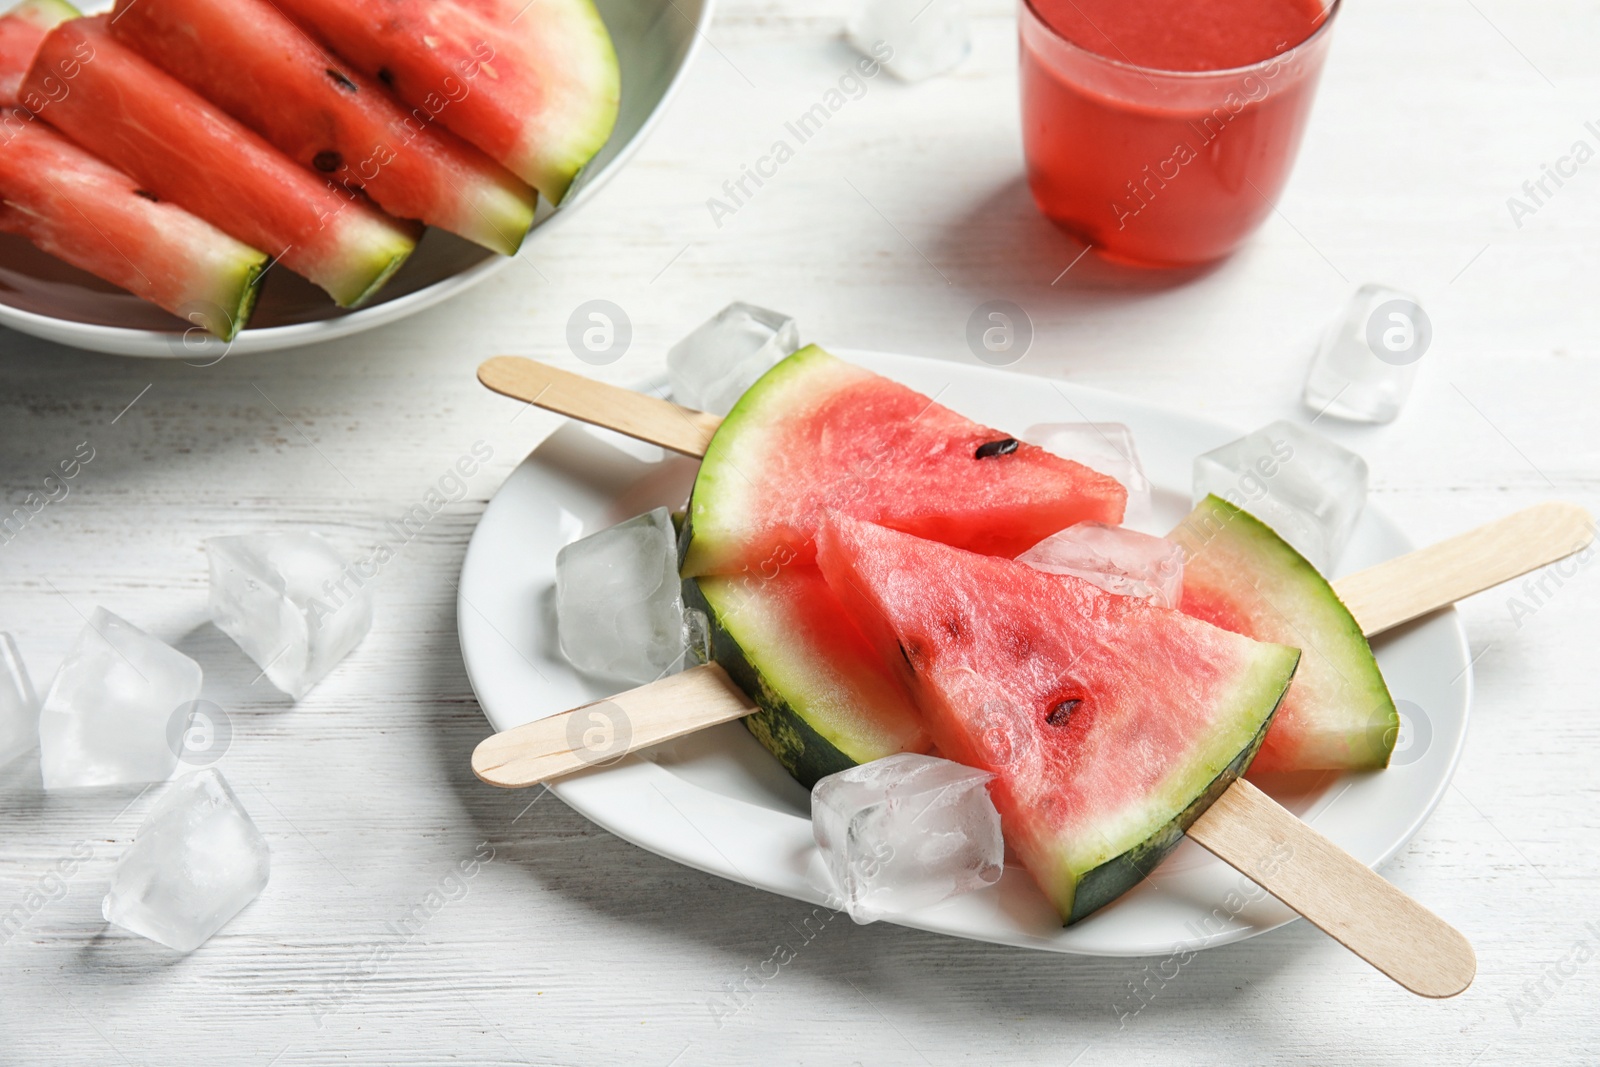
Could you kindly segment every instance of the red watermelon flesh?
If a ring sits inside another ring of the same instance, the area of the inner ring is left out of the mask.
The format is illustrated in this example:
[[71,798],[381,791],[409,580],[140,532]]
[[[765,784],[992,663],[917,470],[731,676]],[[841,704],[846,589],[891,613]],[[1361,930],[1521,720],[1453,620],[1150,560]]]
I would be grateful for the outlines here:
[[832,510],[976,552],[1013,557],[1062,528],[1087,520],[1120,523],[1127,492],[1116,480],[968,419],[913,390],[810,346],[783,360],[754,385],[727,416],[708,447],[690,501],[683,575],[759,573],[777,557],[806,563],[815,556],[814,535],[827,511]]
[[553,203],[559,203],[576,174],[610,137],[620,99],[620,81],[612,43],[590,0],[535,0],[524,5],[428,0],[274,0],[284,12],[328,42],[349,62],[390,87],[401,99],[431,115],[536,188]]
[[389,213],[441,227],[502,254],[514,255],[533,220],[534,190],[481,152],[431,121],[427,113],[404,108],[384,88],[346,66],[266,0],[119,0],[112,18],[113,35],[302,164],[351,190],[363,190]]
[[172,204],[154,200],[132,178],[96,158],[27,112],[9,111],[0,134],[0,230],[19,235],[54,256],[129,291],[228,340],[243,326],[253,308],[268,257]]
[[1067,922],[1078,920],[1138,882],[1180,839],[1182,832],[1249,763],[1293,675],[1299,650],[1250,640],[1138,599],[1112,595],[1076,578],[1043,574],[1013,561],[970,553],[836,515],[820,531],[818,561],[826,579],[885,658],[901,666],[941,754],[997,775],[992,791],[1009,842]]
[[23,84],[22,103],[94,154],[133,177],[142,188],[193,213],[227,233],[274,256],[282,265],[319,285],[344,307],[359,304],[393,274],[414,248],[417,231],[299,167],[270,144],[112,37],[105,16],[67,20],[48,33]]
[[12,107],[18,104],[21,82],[40,44],[50,29],[61,22],[78,16],[77,10],[61,0],[25,0],[0,16],[0,107]]

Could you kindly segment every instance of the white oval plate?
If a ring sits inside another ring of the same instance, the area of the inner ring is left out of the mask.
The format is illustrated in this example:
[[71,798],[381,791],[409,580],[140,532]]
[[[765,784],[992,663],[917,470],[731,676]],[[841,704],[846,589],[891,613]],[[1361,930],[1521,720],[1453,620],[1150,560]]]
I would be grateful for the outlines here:
[[[275,270],[268,276],[250,325],[228,345],[207,335],[185,338],[185,324],[155,306],[38,250],[21,238],[0,233],[0,325],[65,345],[119,355],[197,360],[208,364],[227,355],[292,348],[345,337],[409,316],[464,291],[513,262],[449,233],[430,228],[407,263],[366,306],[342,310],[314,285],[286,271]],[[557,211],[543,204],[527,241],[536,240],[538,232],[585,204],[629,160],[658,121],[700,45],[712,15],[714,0],[595,0],[617,47],[623,92],[616,126],[608,142],[582,171]],[[94,0],[77,6],[91,14],[111,9],[111,0]]]
[[[555,552],[582,535],[658,505],[682,506],[697,464],[600,430],[569,423],[549,438],[509,477],[488,506],[468,546],[459,587],[458,627],[469,678],[492,726],[499,731],[613,694],[618,687],[576,673],[556,651],[552,606]],[[550,790],[589,819],[632,843],[700,870],[807,902],[825,903],[831,888],[812,839],[808,796],[739,723],[730,723],[556,782]],[[1022,947],[1092,955],[1138,956],[1226,944],[1271,930],[1296,916],[1190,840],[1184,842],[1144,883],[1087,920],[1066,930],[1024,869],[1010,863],[998,885],[897,920],[920,929]],[[1315,776],[1311,781],[1267,783],[1270,792],[1366,864],[1379,867],[1407,842],[1435,807],[1449,782],[1464,743],[1472,684],[1467,640],[1454,610],[1383,636],[1374,645],[1395,698],[1409,703],[1394,765],[1380,773]],[[1187,513],[1192,458],[1240,435],[1238,429],[1126,397],[983,367],[869,352],[840,351],[840,355],[909,385],[988,425],[1019,431],[1043,422],[1113,421],[1131,426],[1157,494],[1150,532],[1165,533]],[[1372,565],[1413,548],[1393,522],[1369,506],[1358,527],[1340,572]]]

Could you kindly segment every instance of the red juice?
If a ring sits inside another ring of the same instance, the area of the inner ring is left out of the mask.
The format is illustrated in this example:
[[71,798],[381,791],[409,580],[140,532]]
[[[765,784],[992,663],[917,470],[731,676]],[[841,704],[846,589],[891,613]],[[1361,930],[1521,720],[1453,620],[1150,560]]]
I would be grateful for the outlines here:
[[1293,164],[1327,48],[1326,26],[1338,7],[1322,0],[1022,0],[1020,15],[1024,146],[1031,190],[1042,212],[1112,258],[1153,265],[1207,263],[1232,251],[1271,211]]

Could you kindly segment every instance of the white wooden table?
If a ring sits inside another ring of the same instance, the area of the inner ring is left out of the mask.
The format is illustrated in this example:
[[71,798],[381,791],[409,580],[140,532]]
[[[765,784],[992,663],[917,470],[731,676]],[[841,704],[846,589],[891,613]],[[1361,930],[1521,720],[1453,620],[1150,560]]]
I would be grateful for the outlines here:
[[[593,205],[532,245],[520,263],[457,302],[349,343],[198,368],[87,355],[0,335],[0,483],[8,510],[85,440],[95,453],[69,490],[0,549],[0,628],[16,634],[42,686],[93,605],[103,604],[197,657],[234,733],[222,766],[272,842],[274,873],[265,895],[201,950],[183,959],[103,925],[98,909],[109,869],[151,802],[39,795],[35,772],[10,771],[0,789],[0,914],[25,904],[26,922],[0,945],[0,1063],[720,1063],[1583,1063],[1599,1060],[1600,694],[1594,679],[1600,584],[1586,567],[1527,614],[1497,592],[1465,606],[1479,680],[1473,735],[1459,774],[1430,822],[1385,874],[1468,933],[1481,957],[1477,985],[1451,1003],[1410,998],[1304,924],[1201,956],[1164,984],[1139,961],[1053,957],[836,919],[807,927],[808,908],[691,871],[625,844],[545,796],[493,792],[471,778],[467,755],[488,729],[466,681],[455,635],[454,582],[473,523],[500,481],[555,422],[478,389],[472,368],[492,352],[531,353],[582,369],[564,345],[567,317],[583,300],[608,298],[630,315],[635,339],[625,359],[597,372],[620,382],[659,372],[667,345],[732,298],[793,312],[808,339],[966,360],[965,320],[980,302],[1008,298],[1028,310],[1038,337],[1018,369],[1192,406],[1245,427],[1292,415],[1313,338],[1350,288],[1377,279],[1419,292],[1437,332],[1409,410],[1389,428],[1329,427],[1372,461],[1375,498],[1423,541],[1558,495],[1600,507],[1600,301],[1600,161],[1586,165],[1518,228],[1505,202],[1578,140],[1600,147],[1599,24],[1584,0],[1411,0],[1347,6],[1302,158],[1280,211],[1242,253],[1214,270],[1178,276],[1132,274],[1086,257],[1036,216],[1020,178],[1013,18],[1005,0],[982,0],[973,54],[954,76],[910,88],[878,77],[720,228],[705,205],[846,71],[840,5],[729,0],[672,113],[639,157]],[[479,439],[494,458],[381,575],[379,623],[357,653],[298,707],[279,696],[205,619],[204,537],[240,530],[313,526],[367,548]],[[75,847],[93,854],[60,881],[49,874]],[[493,857],[459,885],[446,876],[475,855]],[[1153,990],[1148,1007],[1125,1018],[1132,984]]]

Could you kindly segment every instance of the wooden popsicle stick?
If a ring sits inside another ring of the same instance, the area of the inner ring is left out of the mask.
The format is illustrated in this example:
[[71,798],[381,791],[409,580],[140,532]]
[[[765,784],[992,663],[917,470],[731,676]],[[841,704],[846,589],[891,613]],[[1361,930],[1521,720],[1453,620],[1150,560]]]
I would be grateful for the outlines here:
[[520,357],[500,356],[485,361],[477,370],[480,382],[493,391],[533,405],[642,440],[691,457],[701,458],[722,420],[720,416],[687,408],[656,397],[604,383],[534,360]]
[[472,758],[473,773],[488,784],[510,788],[523,788],[591,766],[608,764],[637,749],[653,745],[750,714],[757,708],[717,664],[704,664],[595,703],[585,705],[496,734],[477,745]]
[[1240,779],[1227,789],[1189,828],[1188,835],[1363,959],[1413,993],[1430,998],[1452,997],[1466,990],[1475,976],[1477,958],[1468,940],[1456,930],[1245,780]]
[[1593,543],[1596,522],[1585,508],[1568,502],[1548,502],[1534,506],[1333,582],[1336,592],[1369,637],[1576,553]]

